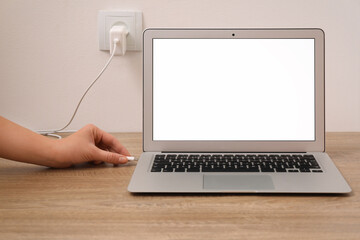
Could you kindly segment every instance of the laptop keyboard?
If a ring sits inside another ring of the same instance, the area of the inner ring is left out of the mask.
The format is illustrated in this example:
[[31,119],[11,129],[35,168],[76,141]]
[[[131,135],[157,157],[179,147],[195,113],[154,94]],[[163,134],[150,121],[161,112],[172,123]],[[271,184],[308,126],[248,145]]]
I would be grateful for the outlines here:
[[217,154],[156,154],[152,165],[151,172],[276,172],[289,173],[302,172],[307,173],[314,172],[319,173],[323,172],[313,155],[306,154],[304,155],[281,155],[283,154],[275,155],[240,154],[231,155],[233,154],[224,154],[226,155]]

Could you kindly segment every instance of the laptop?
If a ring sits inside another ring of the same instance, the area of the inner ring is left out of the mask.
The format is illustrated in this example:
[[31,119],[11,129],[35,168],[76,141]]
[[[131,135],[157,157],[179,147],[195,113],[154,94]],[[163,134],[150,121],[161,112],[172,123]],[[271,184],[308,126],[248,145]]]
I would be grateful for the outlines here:
[[348,193],[352,190],[325,151],[324,32],[320,29],[146,29],[143,35],[143,152],[138,162],[127,190],[134,193],[270,193]]

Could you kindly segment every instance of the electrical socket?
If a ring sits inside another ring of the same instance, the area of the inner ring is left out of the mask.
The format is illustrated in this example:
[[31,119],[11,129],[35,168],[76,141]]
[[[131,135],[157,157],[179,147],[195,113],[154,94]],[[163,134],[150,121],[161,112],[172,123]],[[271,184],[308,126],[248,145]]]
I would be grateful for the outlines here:
[[109,35],[110,29],[114,26],[126,26],[129,32],[127,36],[127,43],[126,43],[128,51],[141,51],[142,27],[142,12],[118,11],[114,11],[100,10],[98,16],[98,23],[99,45],[99,50],[111,50],[110,43]]

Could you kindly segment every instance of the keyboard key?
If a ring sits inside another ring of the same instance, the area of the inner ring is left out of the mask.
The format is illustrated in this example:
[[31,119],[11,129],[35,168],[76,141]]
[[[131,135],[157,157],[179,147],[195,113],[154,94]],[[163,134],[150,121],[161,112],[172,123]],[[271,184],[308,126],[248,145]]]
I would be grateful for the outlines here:
[[258,167],[256,166],[257,167],[253,167],[247,168],[248,173],[249,172],[260,172]]
[[151,171],[152,172],[161,172],[162,168],[159,168],[153,167]]
[[276,172],[287,172],[285,168],[275,168]]
[[187,172],[200,172],[200,167],[192,167],[194,168],[187,169]]
[[261,172],[274,172],[274,169],[272,168],[261,168]]
[[185,172],[185,168],[181,167],[177,168],[175,168],[175,172]]
[[169,168],[163,168],[163,172],[173,172],[173,168],[167,167]]

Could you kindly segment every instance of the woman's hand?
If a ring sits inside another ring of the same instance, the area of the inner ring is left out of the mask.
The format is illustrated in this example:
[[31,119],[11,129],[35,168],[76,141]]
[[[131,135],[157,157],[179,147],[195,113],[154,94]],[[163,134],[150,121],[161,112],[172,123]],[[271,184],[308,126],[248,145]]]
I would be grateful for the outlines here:
[[75,164],[86,162],[93,162],[97,164],[104,162],[110,163],[116,165],[125,163],[128,161],[126,157],[131,155],[127,150],[115,137],[93,125],[89,124],[70,136],[56,141],[54,141],[54,151],[55,155],[54,162],[55,163],[54,167],[62,168],[71,166]]

